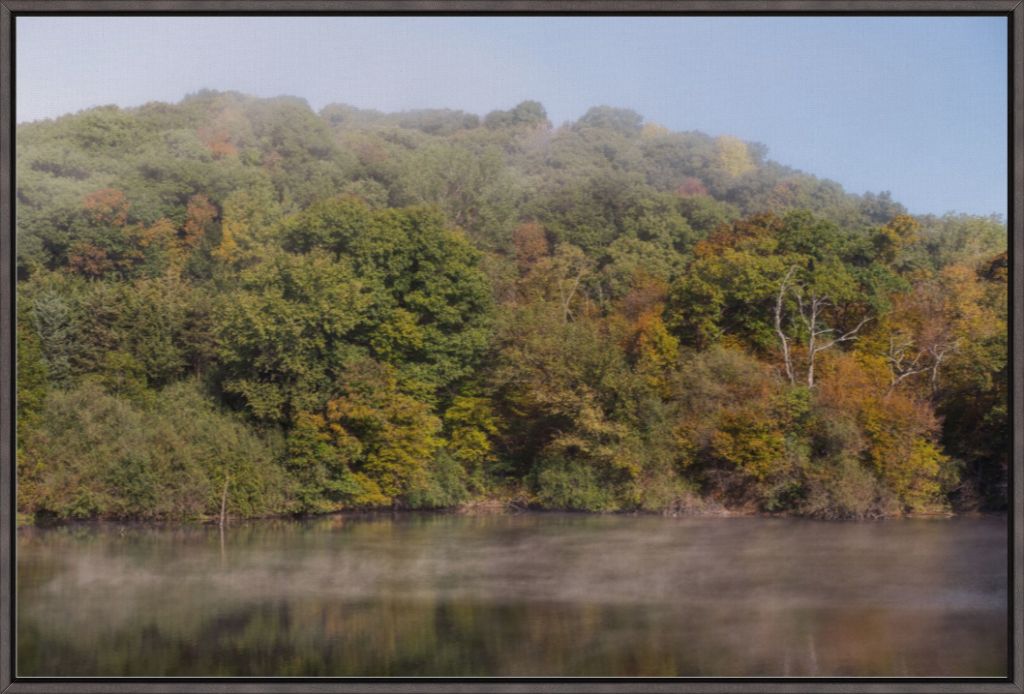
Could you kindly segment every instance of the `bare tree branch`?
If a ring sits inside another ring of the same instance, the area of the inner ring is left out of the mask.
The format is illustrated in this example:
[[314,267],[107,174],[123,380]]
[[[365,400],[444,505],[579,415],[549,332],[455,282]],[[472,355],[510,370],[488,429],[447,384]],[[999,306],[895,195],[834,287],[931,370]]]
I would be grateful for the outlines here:
[[839,336],[826,342],[819,341],[835,333],[835,328],[821,326],[822,313],[833,304],[829,297],[811,292],[809,298],[805,297],[805,290],[798,285],[790,288],[788,283],[797,266],[793,266],[787,273],[781,284],[775,305],[775,331],[781,343],[787,374],[791,382],[795,384],[795,372],[793,368],[790,347],[791,338],[785,334],[782,325],[783,300],[788,287],[796,301],[798,314],[807,331],[807,364],[806,381],[809,388],[813,388],[816,360],[818,354],[833,347],[837,344],[856,340],[859,332],[872,318],[866,317],[854,328]]
[[791,266],[781,283],[775,306],[774,317],[774,324],[776,333],[780,340],[786,373],[791,384],[795,384],[795,379],[789,345],[789,339],[786,335],[782,327],[782,315],[784,299],[788,283],[797,266]]
[[908,338],[897,345],[895,335],[891,335],[889,339],[889,350],[886,356],[890,372],[891,380],[888,393],[892,392],[902,381],[916,374],[926,372],[930,367],[920,363],[925,353],[919,349],[914,355],[913,360],[907,363],[908,356],[907,351],[913,347],[913,340]]
[[830,348],[836,344],[843,342],[857,340],[857,334],[863,326],[871,320],[871,317],[866,317],[852,330],[833,340],[825,345],[821,346],[816,349],[817,352],[823,351]]

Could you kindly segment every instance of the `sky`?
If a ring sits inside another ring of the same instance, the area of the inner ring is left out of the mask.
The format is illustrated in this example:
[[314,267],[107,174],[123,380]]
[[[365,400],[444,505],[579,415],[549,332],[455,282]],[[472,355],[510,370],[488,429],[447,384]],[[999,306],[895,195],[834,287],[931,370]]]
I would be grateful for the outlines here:
[[176,102],[201,89],[234,90],[262,97],[285,95],[303,97],[316,111],[332,102],[392,112],[420,108],[456,108],[481,115],[531,99],[542,102],[555,126],[576,119],[596,104],[629,108],[672,130],[696,130],[763,143],[774,161],[838,182],[853,193],[889,191],[913,213],[1007,214],[1007,19],[998,17],[40,17],[16,18],[16,122],[55,117],[98,105],[137,106],[150,101]]

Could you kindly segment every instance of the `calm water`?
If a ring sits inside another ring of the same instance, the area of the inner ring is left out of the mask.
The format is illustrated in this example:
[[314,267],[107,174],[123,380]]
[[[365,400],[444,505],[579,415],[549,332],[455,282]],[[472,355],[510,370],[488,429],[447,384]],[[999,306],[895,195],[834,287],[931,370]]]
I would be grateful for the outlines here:
[[258,522],[229,527],[222,538],[216,527],[149,527],[106,524],[18,531],[18,675],[408,675],[857,676],[1003,676],[1006,671],[1006,518],[837,523],[761,518],[675,519],[653,517],[526,514],[483,517],[417,515]]

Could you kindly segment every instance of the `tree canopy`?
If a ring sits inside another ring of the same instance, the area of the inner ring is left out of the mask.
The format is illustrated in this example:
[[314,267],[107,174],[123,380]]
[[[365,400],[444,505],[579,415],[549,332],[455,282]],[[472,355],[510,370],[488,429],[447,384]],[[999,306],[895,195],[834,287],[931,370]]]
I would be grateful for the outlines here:
[[484,497],[551,509],[690,512],[719,507],[831,517],[861,517],[1005,505],[1007,472],[1007,230],[1001,220],[963,215],[912,216],[886,193],[860,195],[768,159],[766,147],[726,135],[671,131],[628,109],[597,105],[575,122],[554,126],[533,100],[480,116],[443,108],[387,114],[334,103],[316,114],[303,100],[203,91],[172,104],[101,108],[17,127],[18,506],[23,512],[62,517],[199,518],[226,511],[243,516],[381,507],[440,508]]

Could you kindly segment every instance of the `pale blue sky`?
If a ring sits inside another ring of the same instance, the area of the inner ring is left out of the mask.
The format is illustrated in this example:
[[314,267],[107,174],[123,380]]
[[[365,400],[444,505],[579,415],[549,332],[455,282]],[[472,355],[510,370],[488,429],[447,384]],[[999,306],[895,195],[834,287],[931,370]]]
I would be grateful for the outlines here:
[[673,130],[701,130],[765,143],[774,160],[841,183],[852,192],[889,190],[914,213],[957,211],[1006,215],[1007,60],[1006,19],[999,17],[744,17],[722,18],[672,17],[377,17],[21,17],[17,19],[17,122],[47,118],[102,104],[133,106],[155,100],[174,102],[202,88],[234,90],[260,96],[293,95],[305,98],[315,110],[333,101],[388,111],[441,106],[482,114],[532,98],[542,102],[554,124],[577,118],[593,105],[626,106]]

